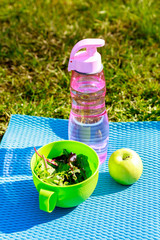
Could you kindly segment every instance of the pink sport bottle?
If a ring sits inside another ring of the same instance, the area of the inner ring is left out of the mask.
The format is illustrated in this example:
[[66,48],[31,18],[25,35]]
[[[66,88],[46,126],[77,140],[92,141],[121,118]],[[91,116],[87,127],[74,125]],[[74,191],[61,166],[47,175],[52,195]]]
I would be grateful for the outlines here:
[[[70,90],[72,101],[72,108],[70,114],[68,131],[69,139],[85,143],[94,149],[97,153],[99,157],[100,163],[104,162],[107,156],[108,143],[109,139],[109,127],[108,118],[105,106],[105,100],[106,86],[105,79],[103,71],[103,66],[101,62],[101,55],[97,51],[97,47],[101,47],[105,45],[105,41],[101,39],[85,39],[78,42],[73,48],[71,52],[68,68],[68,71],[72,71]],[[85,51],[78,51],[85,48]]]

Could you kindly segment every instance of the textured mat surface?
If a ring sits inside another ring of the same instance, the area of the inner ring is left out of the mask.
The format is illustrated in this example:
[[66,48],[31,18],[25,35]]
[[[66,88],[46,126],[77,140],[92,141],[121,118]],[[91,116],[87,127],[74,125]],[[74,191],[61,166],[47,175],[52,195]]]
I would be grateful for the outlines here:
[[[35,188],[31,177],[30,162],[31,157],[34,152],[33,146],[40,147],[43,145],[56,140],[67,139],[68,135],[68,121],[64,120],[47,118],[18,115],[12,115],[8,128],[2,140],[0,147],[0,157],[1,161],[0,168],[0,238],[5,239],[119,239],[160,239],[160,154],[160,122],[113,123],[110,123],[110,136],[108,154],[107,160],[101,165],[99,179],[97,186],[93,194],[85,202],[74,208],[67,209],[57,208],[50,214],[40,211],[38,205],[38,193]],[[133,185],[128,187],[117,184],[109,175],[107,163],[108,159],[112,152],[123,147],[127,147],[136,151],[142,157],[144,168],[143,174],[139,181]]]

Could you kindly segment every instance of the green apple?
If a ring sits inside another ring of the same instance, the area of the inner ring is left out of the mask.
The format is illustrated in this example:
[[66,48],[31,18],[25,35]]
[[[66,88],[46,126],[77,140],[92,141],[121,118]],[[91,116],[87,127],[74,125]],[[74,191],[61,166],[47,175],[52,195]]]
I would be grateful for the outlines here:
[[108,165],[109,169],[109,172],[112,178],[117,182],[124,185],[130,185],[134,183],[139,179],[142,174],[143,170],[143,164],[141,159],[139,155],[134,151],[130,149],[126,148],[122,148],[112,153],[112,154],[109,159]]

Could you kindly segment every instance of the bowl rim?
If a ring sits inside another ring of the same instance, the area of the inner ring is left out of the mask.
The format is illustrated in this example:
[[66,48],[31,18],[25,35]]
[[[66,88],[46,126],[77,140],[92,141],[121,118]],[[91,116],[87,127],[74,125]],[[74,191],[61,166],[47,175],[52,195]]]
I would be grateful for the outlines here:
[[96,175],[99,170],[100,163],[98,155],[91,147],[86,144],[84,144],[84,143],[72,140],[60,140],[52,142],[51,142],[47,144],[44,145],[37,150],[39,150],[48,145],[55,143],[62,142],[60,143],[65,142],[74,142],[81,145],[85,145],[84,146],[89,148],[97,157],[98,161],[98,165],[95,172],[88,178],[83,181],[82,182],[70,185],[59,186],[55,184],[52,184],[44,182],[35,174],[34,169],[32,169],[32,162],[33,156],[37,153],[35,152],[32,156],[30,162],[31,172],[32,170],[32,176],[33,174],[35,178],[43,184],[45,184],[47,186],[59,188],[73,188],[82,184],[88,181]]

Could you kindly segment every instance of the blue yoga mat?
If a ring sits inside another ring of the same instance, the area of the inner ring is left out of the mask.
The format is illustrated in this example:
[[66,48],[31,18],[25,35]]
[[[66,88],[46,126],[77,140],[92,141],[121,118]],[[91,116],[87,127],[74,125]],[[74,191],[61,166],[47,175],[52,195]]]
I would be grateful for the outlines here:
[[[39,210],[38,201],[38,193],[35,188],[32,179],[30,167],[30,160],[34,151],[33,147],[38,148],[47,143],[68,138],[68,120],[38,117],[22,115],[12,115],[8,128],[2,140],[0,147],[0,157],[1,161],[0,168],[0,238],[5,239],[108,239],[160,239],[160,154],[160,122],[139,122],[117,123],[110,123],[110,134],[108,154],[106,161],[100,167],[99,181],[95,190],[91,196],[83,203],[76,207],[65,209],[56,207],[52,213],[47,213]],[[133,149],[141,156],[144,167],[143,173],[140,179],[134,184],[130,186],[123,186],[115,182],[110,176],[108,172],[108,159],[115,150],[126,147]]]

